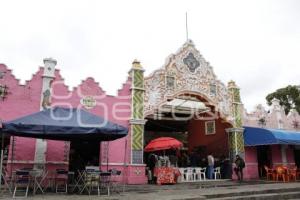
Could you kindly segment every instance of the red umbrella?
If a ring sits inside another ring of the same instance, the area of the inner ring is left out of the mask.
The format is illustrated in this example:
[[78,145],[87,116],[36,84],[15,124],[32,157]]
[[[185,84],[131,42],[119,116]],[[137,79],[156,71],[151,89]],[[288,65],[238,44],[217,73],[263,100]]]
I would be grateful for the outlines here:
[[145,147],[144,151],[147,152],[162,150],[164,150],[174,148],[179,148],[183,146],[182,142],[181,142],[174,138],[168,137],[162,137],[155,139],[149,142],[147,146]]

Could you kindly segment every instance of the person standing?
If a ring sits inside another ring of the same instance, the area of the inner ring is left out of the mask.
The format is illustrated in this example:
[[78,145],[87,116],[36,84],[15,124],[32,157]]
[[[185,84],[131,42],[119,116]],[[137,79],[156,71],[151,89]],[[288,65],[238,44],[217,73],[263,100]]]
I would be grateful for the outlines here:
[[242,158],[238,155],[236,155],[235,164],[236,165],[234,169],[235,172],[237,176],[239,181],[243,181],[243,168],[245,167],[245,163],[243,159],[244,158]]
[[208,170],[207,168],[208,172],[207,170],[208,175],[208,179],[212,179],[213,178],[214,164],[214,158],[210,153],[207,157],[208,165]]

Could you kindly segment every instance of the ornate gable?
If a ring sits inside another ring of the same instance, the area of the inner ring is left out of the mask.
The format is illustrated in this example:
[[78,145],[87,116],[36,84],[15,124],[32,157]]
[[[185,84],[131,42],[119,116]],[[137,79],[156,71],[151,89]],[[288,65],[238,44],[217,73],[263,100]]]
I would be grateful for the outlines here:
[[178,50],[176,54],[171,54],[166,60],[165,64],[159,69],[153,72],[152,74],[145,78],[145,115],[151,114],[157,106],[175,96],[184,93],[189,93],[198,94],[208,99],[209,103],[215,105],[223,115],[228,116],[230,109],[230,102],[228,91],[226,87],[222,82],[218,80],[210,64],[206,61],[195,47],[192,41],[189,40]]

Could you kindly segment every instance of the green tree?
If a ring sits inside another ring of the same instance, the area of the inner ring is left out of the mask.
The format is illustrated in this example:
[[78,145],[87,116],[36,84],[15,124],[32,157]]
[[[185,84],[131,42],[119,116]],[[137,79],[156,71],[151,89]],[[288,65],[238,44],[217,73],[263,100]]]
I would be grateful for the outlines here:
[[300,93],[299,86],[292,86],[290,85],[286,87],[278,89],[274,92],[267,95],[266,98],[268,105],[272,105],[271,104],[272,99],[276,98],[277,99],[280,101],[280,105],[283,106],[286,115],[287,114],[288,114],[291,109],[295,108],[300,115]]

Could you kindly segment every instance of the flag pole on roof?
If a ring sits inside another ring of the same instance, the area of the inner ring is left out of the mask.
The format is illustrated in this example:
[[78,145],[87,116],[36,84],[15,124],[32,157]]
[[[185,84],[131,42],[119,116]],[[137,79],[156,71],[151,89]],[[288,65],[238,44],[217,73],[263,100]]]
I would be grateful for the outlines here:
[[188,15],[186,11],[186,22],[185,20],[186,24],[186,41],[190,40],[188,38]]

